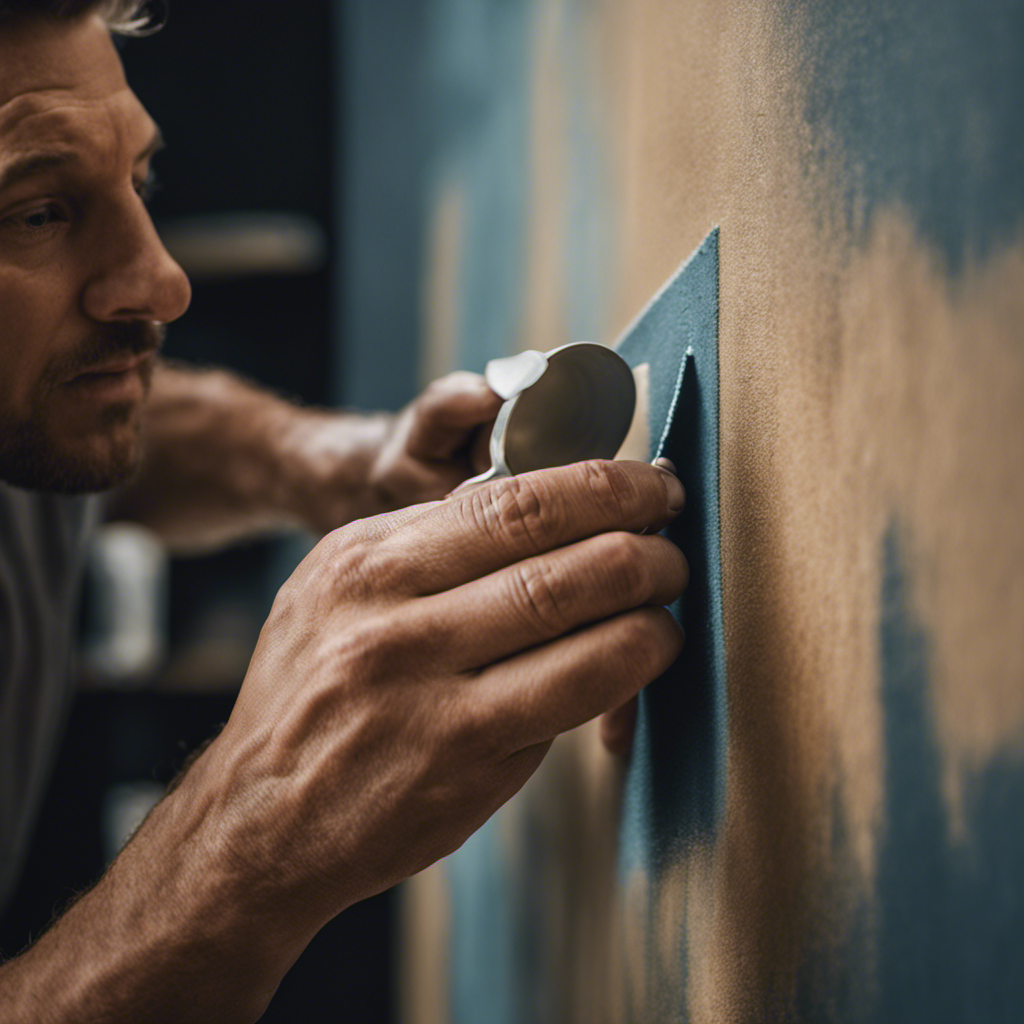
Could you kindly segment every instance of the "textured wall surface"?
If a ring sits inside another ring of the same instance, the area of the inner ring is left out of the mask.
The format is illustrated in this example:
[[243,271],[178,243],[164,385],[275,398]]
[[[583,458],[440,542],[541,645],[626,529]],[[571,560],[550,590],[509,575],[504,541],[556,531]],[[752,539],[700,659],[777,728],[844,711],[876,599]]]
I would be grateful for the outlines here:
[[671,696],[662,715],[642,717],[632,762],[607,758],[589,727],[561,739],[527,789],[445,863],[420,877],[406,890],[407,1019],[426,1021],[912,1021],[1019,1020],[1024,1001],[1024,192],[1024,5],[1010,0],[847,0],[637,0],[628,4],[579,0],[431,0],[421,103],[431,139],[423,249],[424,376],[523,347],[547,348],[572,340],[612,341],[717,224],[720,574],[727,676],[718,739],[701,749],[699,692]]

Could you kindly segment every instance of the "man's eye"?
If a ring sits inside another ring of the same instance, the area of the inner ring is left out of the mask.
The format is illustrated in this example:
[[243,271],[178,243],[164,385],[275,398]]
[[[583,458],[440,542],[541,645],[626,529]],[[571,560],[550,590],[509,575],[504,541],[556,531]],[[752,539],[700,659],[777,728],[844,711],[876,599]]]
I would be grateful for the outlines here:
[[36,208],[10,218],[11,222],[16,226],[31,230],[42,230],[67,219],[57,204],[48,204],[45,206]]
[[148,203],[152,196],[160,189],[160,183],[156,176],[154,171],[150,170],[144,179],[135,180],[135,190],[144,203]]
[[24,220],[27,226],[34,228],[41,228],[46,226],[52,222],[54,218],[54,212],[51,208],[47,208],[24,215]]

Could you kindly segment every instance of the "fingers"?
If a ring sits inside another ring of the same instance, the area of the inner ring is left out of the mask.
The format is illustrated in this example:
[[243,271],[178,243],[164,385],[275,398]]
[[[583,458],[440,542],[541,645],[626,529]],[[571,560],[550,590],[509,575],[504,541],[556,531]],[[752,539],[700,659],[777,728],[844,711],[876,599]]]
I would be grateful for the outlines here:
[[[620,706],[669,668],[683,648],[683,632],[667,610],[660,608],[641,608],[615,617],[493,666],[469,684],[465,699],[475,702],[476,715],[484,715],[485,728],[511,751],[522,749],[578,726],[604,712]],[[474,721],[474,713],[467,710],[466,721]]]
[[666,470],[638,462],[612,462],[595,460],[499,480],[453,497],[424,511],[381,542],[376,556],[380,571],[394,578],[394,585],[411,593],[425,595],[448,590],[522,560],[601,533],[616,531],[655,533],[669,523],[683,506],[683,489],[677,478]]
[[449,458],[466,446],[474,429],[494,419],[502,403],[502,399],[490,389],[482,376],[466,372],[455,372],[432,383],[411,407],[412,416],[406,446],[407,453],[414,458],[426,460],[443,460]]
[[625,704],[602,715],[600,722],[600,740],[610,754],[621,756],[628,754],[632,747],[638,708],[638,698],[634,697]]
[[593,537],[520,562],[455,589],[424,599],[408,609],[407,624],[418,634],[431,637],[449,669],[459,672],[481,668],[530,647],[537,646],[581,627],[642,605],[667,605],[680,596],[688,580],[688,566],[681,552],[665,538],[616,532]]

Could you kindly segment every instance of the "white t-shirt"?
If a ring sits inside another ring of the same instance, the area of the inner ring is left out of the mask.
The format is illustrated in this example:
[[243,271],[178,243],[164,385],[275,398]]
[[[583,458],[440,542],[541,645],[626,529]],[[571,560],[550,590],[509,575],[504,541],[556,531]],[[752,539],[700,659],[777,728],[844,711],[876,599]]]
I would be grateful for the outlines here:
[[0,482],[0,909],[5,904],[20,874],[22,861],[67,716],[73,692],[72,663],[81,580],[89,540],[100,516],[102,497],[95,495],[60,495],[23,491]]

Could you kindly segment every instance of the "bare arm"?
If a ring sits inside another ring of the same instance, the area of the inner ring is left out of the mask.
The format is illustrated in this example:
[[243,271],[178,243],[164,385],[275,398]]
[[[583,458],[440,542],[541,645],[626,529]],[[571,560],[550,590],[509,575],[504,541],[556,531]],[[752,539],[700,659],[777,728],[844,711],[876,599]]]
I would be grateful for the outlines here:
[[294,959],[323,924],[354,902],[382,890],[453,851],[528,779],[558,734],[624,702],[668,667],[681,648],[680,630],[664,608],[685,586],[687,569],[681,554],[663,537],[644,535],[667,525],[682,505],[682,488],[672,475],[638,463],[585,463],[498,482],[436,503],[360,521],[329,535],[308,556],[278,594],[228,724],[174,791],[157,806],[104,878],[29,951],[0,969],[0,1021],[255,1021]]
[[457,374],[436,383],[400,415],[343,413],[298,407],[225,371],[204,371],[162,363],[155,372],[145,420],[145,456],[140,475],[113,501],[112,517],[133,519],[148,525],[179,549],[208,547],[250,533],[285,526],[301,526],[320,534],[356,519],[422,501],[441,497],[474,471],[471,447],[479,428],[495,416],[500,401],[475,374]]
[[0,1018],[9,1024],[135,1021],[249,1021],[258,1019],[279,981],[305,944],[270,922],[257,893],[262,880],[235,871],[232,864],[232,830],[217,804],[217,781],[208,778],[208,767],[201,758],[176,790],[159,803],[98,884],[77,901],[27,952],[0,967]]

